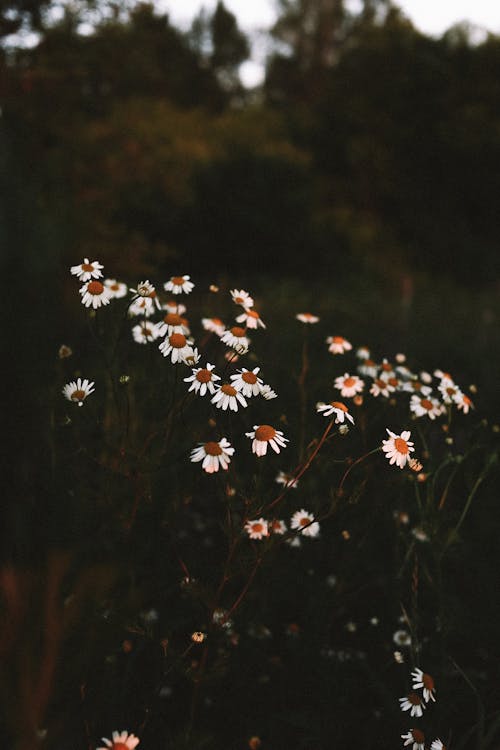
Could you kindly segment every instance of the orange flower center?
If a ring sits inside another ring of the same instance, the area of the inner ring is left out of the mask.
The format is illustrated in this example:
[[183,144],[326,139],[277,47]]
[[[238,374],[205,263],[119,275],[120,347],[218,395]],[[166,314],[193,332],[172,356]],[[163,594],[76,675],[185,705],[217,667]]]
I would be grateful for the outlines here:
[[256,533],[262,533],[263,529],[263,525],[260,523],[256,523],[252,524],[252,531]]
[[466,404],[470,406],[472,406],[472,401],[468,396],[464,394],[462,398],[463,402]]
[[455,388],[449,387],[445,388],[447,395],[452,396],[456,392]]
[[178,326],[183,324],[183,319],[178,314],[174,313],[168,313],[168,314],[164,316],[164,322],[168,325]]
[[252,372],[246,372],[242,373],[242,380],[249,384],[255,384],[257,381],[257,376]]
[[372,367],[376,364],[374,360],[368,358],[368,359],[365,360],[365,365],[368,366]]
[[94,269],[92,264],[83,263],[81,266],[82,270],[86,272],[92,272]]
[[230,329],[233,336],[240,338],[245,336],[245,329],[241,328],[242,327],[235,326]]
[[399,382],[397,378],[391,377],[392,378],[388,378],[388,382],[391,386],[396,387],[398,386]]
[[355,378],[353,377],[349,377],[345,379],[343,385],[348,388],[353,387],[356,382]]
[[118,291],[119,289],[120,288],[118,283],[115,283],[110,285],[110,289],[114,291]]
[[178,333],[173,333],[169,338],[170,345],[174,348],[182,348],[186,345],[187,341],[185,335]]
[[411,733],[414,741],[422,745],[425,741],[425,736],[424,734],[421,730],[413,728],[415,729],[411,729]]
[[234,387],[229,384],[223,384],[221,387],[222,392],[227,395],[230,396],[236,396],[237,391]]
[[98,281],[94,280],[90,282],[89,281],[87,288],[88,293],[92,294],[93,295],[99,295],[103,293],[104,287],[102,283]]
[[428,399],[424,399],[421,399],[421,406],[425,409],[429,411],[433,409],[433,405],[431,401]]
[[207,455],[213,456],[217,456],[223,453],[222,449],[218,443],[213,441],[205,443],[204,448]]
[[201,383],[206,383],[211,381],[212,377],[211,372],[207,369],[201,369],[196,375],[196,380],[197,380]]
[[85,391],[81,390],[75,390],[71,395],[71,399],[75,401],[81,401],[85,399],[86,395]]
[[348,412],[348,408],[341,402],[337,402],[333,401],[330,405],[335,408],[340,410],[344,412]]
[[408,701],[413,705],[421,705],[422,702],[420,696],[414,692],[411,692],[407,697]]
[[237,304],[243,304],[245,302],[244,298],[238,296],[234,298],[234,302]]
[[403,439],[399,437],[397,437],[394,441],[395,447],[397,451],[398,452],[405,455],[408,453],[408,446],[407,442]]
[[434,686],[435,687],[433,678],[429,675],[424,673],[422,677],[422,682],[425,688],[429,690],[434,690]]
[[129,750],[128,746],[124,743],[118,742],[114,742],[111,747],[110,750]]
[[248,310],[246,313],[248,317],[253,317],[251,318],[257,319],[259,318],[259,314],[256,311],[252,310]]
[[385,389],[387,384],[386,381],[382,380],[383,379],[376,378],[375,381],[375,383],[379,389],[383,390]]
[[299,523],[302,526],[304,526],[310,523],[311,521],[311,520],[308,516],[300,518]]
[[276,436],[276,430],[272,426],[266,425],[261,425],[256,429],[255,433],[255,437],[258,441],[262,441],[266,442],[272,439]]
[[344,338],[339,336],[334,336],[333,339],[333,343],[339,344],[343,344],[344,340]]
[[185,282],[185,281],[184,277],[172,277],[172,279],[171,280],[174,285],[178,286],[182,286]]
[[383,363],[381,367],[382,370],[387,371],[392,371],[393,368],[392,367],[389,363]]
[[414,391],[420,391],[422,387],[422,383],[421,383],[417,381],[412,383]]

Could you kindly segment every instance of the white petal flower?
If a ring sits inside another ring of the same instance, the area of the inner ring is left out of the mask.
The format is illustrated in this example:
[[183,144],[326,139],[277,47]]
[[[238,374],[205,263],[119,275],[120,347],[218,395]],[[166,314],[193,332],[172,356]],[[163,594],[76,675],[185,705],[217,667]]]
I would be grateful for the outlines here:
[[183,293],[188,294],[191,292],[194,287],[194,283],[189,280],[191,276],[187,275],[182,276],[175,276],[171,277],[169,281],[164,284],[165,291],[169,291],[173,294],[179,294]]
[[239,354],[245,354],[248,350],[250,341],[246,336],[245,329],[235,326],[225,331],[221,337],[221,342],[231,347]]
[[103,276],[101,270],[104,266],[97,261],[90,262],[88,258],[84,258],[84,260],[81,264],[73,266],[70,269],[71,274],[77,276],[81,282],[86,282],[92,279],[97,279]]
[[415,716],[418,718],[422,717],[425,708],[425,704],[420,696],[416,692],[412,692],[405,696],[399,699],[401,711],[410,711],[410,716]]
[[111,740],[104,738],[101,740],[106,744],[102,747],[96,749],[98,750],[134,750],[140,741],[134,734],[130,734],[126,731],[119,732],[117,731],[113,731]]
[[297,320],[306,324],[313,324],[319,322],[320,318],[308,312],[304,312],[306,313],[300,313],[295,316]]
[[357,375],[352,375],[345,373],[344,375],[336,378],[334,383],[334,387],[340,390],[342,397],[350,398],[361,392],[364,388],[364,381],[360,379]]
[[435,702],[435,686],[433,677],[431,675],[424,673],[421,669],[417,668],[411,673],[413,680],[412,686],[414,690],[421,688],[423,689],[423,696],[425,701],[428,702],[431,700]]
[[225,325],[221,319],[215,317],[213,318],[202,318],[202,325],[205,330],[215,333],[217,336],[221,337],[224,333],[226,329]]
[[407,734],[401,735],[401,738],[405,740],[404,746],[412,745],[411,750],[425,750],[425,736],[423,732],[419,729],[413,728]]
[[325,343],[329,344],[328,351],[333,354],[343,354],[348,351],[352,349],[352,344],[342,336],[328,336]]
[[196,359],[199,358],[196,352],[183,334],[179,333],[174,333],[164,339],[165,340],[160,344],[159,349],[165,357],[169,355],[173,364],[179,363],[190,364],[194,364]]
[[110,278],[104,280],[104,284],[107,288],[113,298],[122,298],[126,296],[128,292],[128,288],[126,284],[115,279],[108,279]]
[[430,397],[421,396],[418,394],[412,394],[410,401],[410,411],[418,417],[427,416],[432,420],[443,413],[443,408],[438,400]]
[[216,392],[210,402],[218,408],[224,410],[238,411],[239,405],[246,407],[247,403],[243,395],[239,392],[229,383],[225,383],[221,385],[216,385]]
[[64,395],[68,400],[78,404],[81,407],[84,401],[90,394],[94,392],[94,382],[87,379],[78,378],[78,379],[67,384],[63,387],[62,391]]
[[244,323],[247,328],[252,329],[256,329],[259,327],[266,328],[265,324],[260,317],[259,313],[253,309],[245,308],[244,312],[236,318],[236,322],[240,323]]
[[218,442],[212,441],[204,443],[200,443],[199,446],[191,451],[191,462],[197,462],[202,461],[202,468],[208,473],[213,473],[218,472],[219,468],[227,470],[231,459],[230,458],[234,453],[234,449],[225,437]]
[[252,432],[245,433],[248,438],[252,439],[252,451],[259,457],[266,456],[268,445],[278,454],[281,448],[286,447],[287,438],[285,438],[282,432],[269,425],[263,425],[254,425]]
[[253,307],[254,301],[252,297],[244,290],[239,290],[235,289],[230,291],[231,296],[234,303],[242,306],[246,308],[250,308]]
[[245,397],[249,398],[260,394],[264,382],[257,375],[260,369],[259,366],[250,371],[243,367],[238,373],[230,376],[231,383],[236,390],[241,392]]
[[302,536],[316,537],[319,535],[320,527],[319,523],[314,520],[314,516],[304,509],[301,509],[293,514],[290,524],[291,528],[294,529],[299,530]]
[[167,312],[162,321],[158,322],[157,325],[158,331],[160,336],[170,335],[173,333],[181,333],[187,337],[190,333],[190,332],[187,320],[177,313]]
[[245,523],[244,529],[250,538],[253,539],[260,540],[265,537],[269,536],[268,523],[262,518],[255,520],[250,520]]
[[341,402],[333,401],[327,404],[320,402],[315,406],[318,413],[322,413],[326,417],[331,415],[335,415],[335,423],[344,423],[345,419],[349,420],[354,425],[354,419],[350,414],[346,405]]
[[101,281],[92,279],[84,284],[80,289],[79,292],[82,296],[82,304],[86,307],[92,306],[93,310],[110,303],[111,294]]
[[135,341],[141,344],[146,344],[156,340],[159,336],[157,325],[151,322],[145,321],[140,321],[142,322],[132,328],[132,334]]
[[410,431],[403,431],[400,436],[387,429],[390,438],[382,441],[382,448],[391,465],[395,464],[402,469],[406,464],[409,457],[409,453],[414,451],[414,443],[409,441],[411,435]]
[[193,368],[191,376],[184,378],[184,382],[191,382],[188,392],[193,391],[203,397],[208,392],[213,395],[216,390],[215,382],[221,379],[219,376],[213,372],[215,366],[208,363],[205,368]]

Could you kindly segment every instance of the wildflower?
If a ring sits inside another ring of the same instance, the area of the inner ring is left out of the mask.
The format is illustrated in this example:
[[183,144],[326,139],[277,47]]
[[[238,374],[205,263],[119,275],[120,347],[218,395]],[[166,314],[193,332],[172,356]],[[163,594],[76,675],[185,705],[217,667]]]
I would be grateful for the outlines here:
[[161,308],[168,313],[175,313],[179,315],[185,314],[186,310],[186,306],[176,300],[168,300]]
[[401,711],[410,711],[410,716],[422,717],[425,705],[422,699],[416,692],[411,692],[407,695],[399,699]]
[[216,386],[216,392],[211,401],[216,407],[225,410],[229,409],[233,411],[238,411],[238,403],[245,408],[248,404],[242,394],[235,389],[230,383],[224,383],[224,384]]
[[410,431],[403,431],[399,436],[387,429],[390,438],[382,441],[382,449],[386,454],[386,456],[389,460],[391,465],[395,463],[401,470],[405,465],[409,457],[409,453],[414,451],[414,443],[409,441],[411,433]]
[[290,488],[296,488],[298,484],[299,480],[292,475],[286,473],[280,470],[276,478],[276,482]]
[[367,377],[376,378],[378,373],[379,367],[373,359],[367,358],[361,361],[357,368],[357,372],[361,375]]
[[341,396],[349,398],[362,391],[364,387],[364,382],[356,375],[352,376],[346,373],[344,375],[336,378],[334,383],[334,387],[341,391]]
[[271,400],[275,398],[277,398],[277,394],[275,392],[269,385],[265,384],[263,384],[260,390],[260,394],[263,398],[267,400]]
[[236,322],[240,323],[244,323],[247,328],[252,329],[256,329],[260,327],[265,329],[266,327],[260,316],[258,312],[252,309],[245,308],[244,313],[240,314],[236,319]]
[[454,396],[453,400],[459,410],[462,410],[464,414],[468,414],[469,410],[474,408],[474,405],[471,399],[460,391]]
[[126,731],[119,732],[117,731],[113,731],[111,740],[102,737],[102,742],[106,743],[104,747],[97,748],[97,750],[133,750],[139,744],[140,740],[134,734],[130,734]]
[[402,391],[420,394],[423,397],[428,397],[432,393],[432,389],[429,385],[424,385],[420,380],[416,379],[411,379],[403,384],[401,388]]
[[344,423],[345,419],[348,419],[354,425],[354,419],[349,413],[348,408],[341,402],[333,401],[327,404],[319,402],[316,406],[317,413],[322,413],[326,417],[331,415],[335,415],[335,424]]
[[320,318],[308,312],[304,312],[306,313],[300,313],[295,316],[298,321],[308,324],[314,324],[318,322],[319,322]]
[[364,346],[361,346],[357,348],[356,352],[356,356],[358,359],[365,360],[370,358],[370,351],[368,347]]
[[253,736],[249,738],[248,743],[249,750],[258,750],[258,748],[260,748],[262,743],[260,738],[257,736]]
[[97,261],[90,262],[88,258],[84,258],[83,263],[71,267],[70,270],[71,274],[76,276],[80,281],[85,282],[95,279],[101,278],[103,275],[101,270],[104,266]]
[[187,362],[188,357],[194,356],[194,351],[184,335],[180,333],[174,333],[164,339],[159,348],[164,357],[171,355],[171,360],[173,364]]
[[442,407],[438,400],[430,397],[422,397],[417,394],[412,394],[410,401],[410,411],[414,413],[418,417],[427,416],[432,420],[441,415],[442,411]]
[[252,370],[254,371],[249,371],[245,368],[240,369],[237,374],[231,375],[230,379],[234,388],[239,391],[246,397],[256,396],[260,394],[263,381],[256,376],[260,369],[258,366]]
[[153,315],[156,311],[156,305],[154,299],[149,297],[135,297],[129,306],[128,311],[129,318],[142,315],[147,318]]
[[406,734],[400,737],[405,740],[404,746],[412,745],[411,750],[425,750],[425,735],[421,730],[413,728]]
[[412,685],[413,689],[423,688],[423,695],[425,702],[429,702],[431,700],[435,702],[435,687],[434,680],[431,675],[425,673],[417,667],[411,674],[413,681]]
[[421,371],[419,375],[421,381],[426,384],[429,385],[432,381],[432,375],[426,371]]
[[299,530],[303,536],[307,536],[314,537],[318,536],[320,529],[319,523],[314,520],[314,516],[304,509],[301,509],[293,514],[290,524],[291,528]]
[[262,518],[250,521],[245,523],[244,530],[248,533],[249,538],[253,539],[260,540],[264,537],[267,537],[269,534],[267,521]]
[[149,280],[145,280],[140,282],[135,289],[131,287],[129,291],[133,293],[133,300],[140,297],[144,298],[148,298],[154,300],[157,307],[161,310],[161,308],[154,285],[149,282]]
[[430,750],[446,750],[446,746],[443,743],[439,738],[437,738],[431,743]]
[[423,467],[422,463],[417,459],[413,457],[411,457],[408,461],[408,465],[411,470],[417,473],[421,472],[421,471]]
[[184,378],[184,382],[191,382],[188,392],[193,391],[201,396],[205,395],[207,391],[214,395],[216,389],[215,382],[221,378],[213,372],[215,366],[208,363],[205,368],[193,368],[191,376]]
[[395,391],[395,387],[385,378],[375,378],[370,388],[370,393],[375,397],[381,395],[387,398]]
[[82,304],[86,307],[92,306],[94,310],[104,305],[109,304],[111,297],[109,290],[99,281],[95,280],[90,280],[80,288],[79,292],[82,296]]
[[352,350],[352,344],[347,340],[341,336],[328,336],[325,343],[329,344],[328,351],[333,354],[343,354],[347,351]]
[[393,640],[396,645],[402,647],[409,647],[412,641],[409,633],[405,630],[397,630],[393,635]]
[[63,394],[68,400],[78,404],[81,407],[84,401],[90,394],[94,392],[94,381],[91,382],[87,379],[78,378],[76,382],[73,381],[65,385],[62,390]]
[[381,363],[380,368],[381,372],[382,372],[389,376],[394,374],[394,368],[392,364],[388,362],[388,360],[384,358]]
[[122,282],[119,282],[115,279],[110,279],[108,278],[104,280],[104,285],[107,287],[113,298],[122,298],[126,296],[128,292],[128,288],[126,284]]
[[248,350],[250,341],[245,334],[245,329],[237,326],[234,326],[224,332],[221,338],[221,342],[236,350],[240,354],[245,354]]
[[59,349],[58,352],[59,359],[62,359],[69,358],[73,353],[72,349],[68,345],[62,344]]
[[195,643],[201,643],[205,641],[207,636],[206,635],[206,634],[200,631],[196,631],[191,634],[191,641]]
[[190,366],[197,364],[201,358],[201,356],[198,351],[197,347],[194,347],[186,354],[184,359],[184,363]]
[[184,318],[177,313],[171,312],[167,312],[162,321],[157,324],[158,331],[160,336],[170,335],[173,333],[181,333],[187,337],[190,333],[186,318]]
[[218,442],[212,441],[204,443],[200,443],[199,446],[191,451],[191,462],[197,462],[202,461],[202,467],[206,472],[210,474],[218,472],[219,468],[227,470],[230,462],[230,458],[234,453],[234,449],[225,437]]
[[147,321],[143,321],[137,325],[132,328],[132,334],[134,339],[137,343],[144,344],[151,342],[157,339],[159,336],[158,330],[156,325]]
[[268,445],[278,454],[281,448],[286,447],[287,438],[285,438],[282,432],[269,425],[263,425],[254,425],[252,432],[245,433],[247,437],[252,439],[252,451],[259,457],[266,456]]
[[218,318],[214,317],[215,318],[202,318],[202,325],[205,330],[215,333],[217,336],[221,337],[226,330],[223,321]]
[[183,293],[188,294],[191,292],[195,285],[189,280],[191,276],[187,275],[182,276],[175,276],[171,277],[169,281],[164,284],[165,291],[171,292],[175,295]]
[[283,520],[274,519],[268,524],[269,530],[270,528],[271,533],[281,535],[285,534],[287,530],[287,526]]
[[231,296],[234,303],[242,306],[245,308],[250,308],[254,306],[254,301],[252,297],[244,290],[239,290],[235,289],[230,291]]

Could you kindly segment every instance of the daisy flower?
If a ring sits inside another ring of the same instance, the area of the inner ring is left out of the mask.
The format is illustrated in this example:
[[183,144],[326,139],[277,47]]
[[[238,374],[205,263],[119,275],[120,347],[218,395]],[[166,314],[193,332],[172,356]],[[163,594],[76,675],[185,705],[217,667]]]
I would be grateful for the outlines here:
[[184,335],[180,333],[174,333],[164,339],[159,348],[164,357],[171,355],[171,360],[173,364],[180,363],[187,363],[191,357],[194,357],[194,351]]
[[412,745],[411,750],[425,750],[425,734],[420,730],[415,728],[410,730],[407,734],[401,736],[401,738],[405,740],[404,746]]
[[221,378],[213,372],[215,366],[208,363],[205,368],[194,368],[191,376],[184,378],[184,382],[191,382],[188,392],[193,391],[201,396],[205,395],[207,391],[211,394],[214,394],[216,389],[215,382]]
[[371,353],[368,347],[364,346],[361,346],[357,348],[356,352],[356,356],[358,359],[365,360],[370,358]]
[[230,376],[231,383],[236,390],[241,392],[247,398],[258,395],[261,393],[261,387],[263,384],[263,380],[256,376],[260,369],[259,366],[250,371],[243,367],[238,373]]
[[418,417],[427,416],[432,420],[441,415],[442,413],[442,406],[438,400],[430,397],[424,397],[417,394],[412,394],[410,401],[410,411]]
[[399,699],[401,711],[410,711],[410,715],[419,718],[423,716],[423,711],[426,707],[421,696],[414,692],[412,692],[405,696]]
[[204,443],[200,443],[199,446],[191,451],[191,462],[197,462],[202,461],[202,468],[209,474],[216,472],[221,468],[226,471],[231,460],[230,458],[234,453],[234,449],[225,437],[218,442],[212,441]]
[[285,448],[288,441],[284,436],[282,432],[269,425],[263,425],[254,425],[252,432],[245,433],[248,438],[252,439],[252,452],[259,457],[266,456],[268,445],[278,454],[281,448]]
[[183,293],[188,294],[191,292],[194,287],[194,283],[189,280],[191,276],[187,275],[182,276],[175,276],[171,277],[169,281],[164,284],[165,291],[168,291],[175,295]]
[[342,397],[350,398],[361,392],[364,387],[364,381],[357,376],[346,373],[344,375],[336,378],[334,383],[334,387],[340,390]]
[[425,385],[419,380],[415,379],[411,379],[403,384],[401,387],[402,391],[419,394],[424,397],[428,397],[432,393],[432,389],[429,385]]
[[145,280],[140,282],[135,289],[130,287],[130,292],[134,295],[132,299],[143,298],[148,298],[153,300],[159,311],[161,308],[154,285],[149,282],[149,280]]
[[452,404],[454,399],[456,395],[460,392],[458,387],[452,381],[448,380],[442,380],[438,386],[438,390],[440,391],[442,397],[445,404]]
[[245,354],[248,350],[250,341],[245,334],[245,328],[234,326],[224,332],[221,338],[221,342],[236,350],[240,354]]
[[181,303],[179,303],[175,300],[168,300],[163,306],[162,304],[162,309],[169,313],[175,313],[179,315],[183,315],[186,311],[186,306]]
[[275,392],[269,385],[265,384],[263,384],[260,390],[260,394],[263,398],[267,400],[271,400],[275,398],[277,398],[277,394]]
[[391,465],[395,463],[401,470],[405,465],[409,457],[409,453],[414,451],[414,443],[409,441],[411,433],[410,431],[403,431],[400,436],[392,432],[387,427],[386,430],[390,437],[387,439],[382,441],[382,449],[386,454],[386,456],[389,460]]
[[331,415],[335,415],[335,424],[342,423],[347,419],[354,425],[354,419],[349,413],[348,408],[341,402],[333,401],[327,404],[320,402],[315,406],[318,413],[322,413],[326,417]]
[[105,743],[104,747],[97,748],[97,750],[133,750],[139,744],[140,740],[134,734],[130,734],[126,731],[119,732],[117,731],[113,731],[112,736],[112,741],[103,737],[101,741]]
[[435,702],[435,687],[434,680],[431,675],[425,673],[417,667],[411,674],[413,681],[412,685],[413,689],[423,688],[423,695],[425,702],[429,702],[431,700]]
[[188,337],[189,333],[190,333],[187,320],[176,312],[167,312],[162,321],[157,324],[158,331],[160,336],[170,335],[173,333],[181,333]]
[[128,292],[128,288],[126,284],[115,279],[110,279],[108,278],[104,280],[104,284],[110,292],[112,297],[117,298],[122,298],[126,296]]
[[236,318],[236,322],[240,323],[244,323],[247,328],[252,329],[256,329],[259,327],[266,328],[266,326],[260,317],[259,313],[254,310],[245,308],[244,312]]
[[376,378],[378,374],[379,367],[374,360],[368,358],[364,358],[357,368],[357,372],[361,375],[368,377]]
[[278,483],[291,488],[296,488],[299,482],[293,475],[286,473],[280,470],[275,480]]
[[80,281],[85,282],[95,279],[101,278],[103,275],[101,270],[104,266],[97,261],[90,262],[88,258],[84,258],[83,263],[71,267],[70,270],[71,274],[76,276]]
[[248,533],[249,538],[259,540],[269,535],[268,523],[262,518],[255,520],[250,520],[245,523],[244,530]]
[[298,321],[308,324],[314,324],[318,322],[319,322],[320,318],[308,312],[304,312],[306,313],[300,313],[295,316]]
[[221,337],[225,331],[225,325],[221,319],[215,317],[213,318],[202,318],[202,325],[205,330],[215,333],[217,336]]
[[228,408],[233,411],[238,412],[239,404],[244,407],[247,407],[247,403],[243,395],[239,392],[229,383],[225,383],[221,385],[216,385],[216,392],[211,401],[216,407],[223,410],[227,410]]
[[292,529],[300,530],[300,533],[304,536],[316,537],[319,533],[320,529],[319,523],[314,520],[314,516],[304,509],[301,509],[293,514],[290,524]]
[[103,305],[109,304],[111,297],[109,290],[100,281],[94,280],[90,280],[80,288],[79,292],[82,296],[82,304],[86,307],[92,306],[93,309],[97,309]]
[[62,391],[64,395],[68,400],[78,404],[81,407],[84,401],[90,394],[94,392],[94,381],[91,382],[87,379],[78,378],[78,379],[67,384],[63,387]]
[[137,297],[133,299],[128,308],[128,313],[129,317],[143,316],[147,318],[156,313],[157,309],[154,299],[149,297]]
[[394,367],[388,360],[384,358],[380,366],[380,368],[381,372],[386,374],[387,375],[393,375],[394,373]]
[[343,354],[347,351],[351,350],[352,346],[350,342],[341,336],[328,336],[325,343],[329,344],[328,351],[333,354]]
[[272,534],[283,535],[286,533],[287,529],[286,523],[282,520],[278,519],[274,519],[268,523],[269,530]]
[[446,746],[443,743],[439,738],[437,738],[431,743],[430,750],[446,750]]
[[231,296],[234,303],[242,306],[245,308],[249,308],[253,307],[254,301],[252,297],[244,290],[239,290],[235,289],[230,291]]
[[156,324],[149,322],[143,321],[132,328],[132,334],[135,341],[140,344],[146,344],[155,340],[160,336]]
[[460,391],[453,397],[453,400],[459,410],[462,410],[464,414],[468,414],[469,410],[474,408],[474,405],[471,399]]
[[375,397],[381,395],[387,398],[395,391],[395,387],[387,381],[389,379],[379,378],[375,378],[370,388],[370,393]]

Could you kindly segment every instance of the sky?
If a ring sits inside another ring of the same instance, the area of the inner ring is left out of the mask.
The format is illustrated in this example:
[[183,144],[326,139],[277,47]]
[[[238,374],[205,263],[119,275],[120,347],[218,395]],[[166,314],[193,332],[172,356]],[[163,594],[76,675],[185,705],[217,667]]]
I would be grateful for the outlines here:
[[[439,36],[451,26],[464,20],[500,35],[500,0],[396,0],[397,3],[418,29],[427,34]],[[274,0],[224,0],[225,6],[236,15],[240,27],[247,32],[254,32],[253,50],[252,59],[241,66],[240,73],[243,83],[250,87],[259,84],[263,77],[263,62],[265,55],[265,45],[257,33],[270,27],[275,19]],[[168,12],[173,23],[181,27],[187,27],[203,5],[209,11],[214,9],[217,0],[160,0],[159,5]],[[357,0],[351,0],[352,7],[356,8]]]

